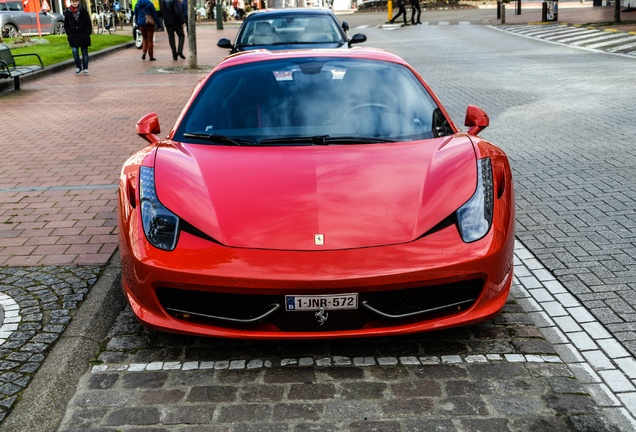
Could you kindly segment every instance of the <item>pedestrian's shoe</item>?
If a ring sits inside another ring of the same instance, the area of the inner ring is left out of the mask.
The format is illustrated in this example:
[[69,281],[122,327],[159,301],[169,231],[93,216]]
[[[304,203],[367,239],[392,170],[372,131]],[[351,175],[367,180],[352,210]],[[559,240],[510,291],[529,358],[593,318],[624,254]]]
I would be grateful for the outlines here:
[[178,56],[182,59],[186,59],[186,57],[182,54],[184,53],[178,53]]
[[388,21],[392,24],[394,24],[394,20],[392,19]]
[[173,56],[173,60],[175,60],[175,62],[178,58],[176,54],[174,55]]
[[156,61],[156,58],[152,57],[151,58],[150,56],[149,61]]
[[89,73],[88,69],[86,69],[83,71],[84,75],[88,75]]
[[80,68],[77,68],[75,73],[76,75],[80,75],[82,71]]
[[141,58],[143,59],[141,60],[145,60],[146,58],[146,53],[145,52],[143,53]]

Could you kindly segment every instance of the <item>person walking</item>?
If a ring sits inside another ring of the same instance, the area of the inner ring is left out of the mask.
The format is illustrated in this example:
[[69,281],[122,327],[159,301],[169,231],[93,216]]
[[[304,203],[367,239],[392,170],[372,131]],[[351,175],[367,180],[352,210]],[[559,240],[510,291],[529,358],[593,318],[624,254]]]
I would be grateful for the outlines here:
[[[418,24],[422,24],[420,20],[421,14],[421,9],[419,0],[410,0],[411,12],[411,24],[414,25]],[[417,11],[417,21],[415,21],[415,15]]]
[[[182,13],[180,1],[178,0],[160,0],[160,8],[163,14],[164,23],[168,34],[169,45],[170,45],[172,52],[173,60],[177,60],[179,58],[186,59],[183,54],[184,40],[185,40],[183,27],[185,23],[185,19]],[[178,46],[175,42],[175,32],[178,38]]]
[[397,15],[393,17],[390,21],[392,25],[398,17],[403,16],[404,20],[404,25],[408,25],[407,20],[407,15],[405,7],[405,0],[396,0],[396,6],[398,7],[398,11]]
[[[79,4],[79,0],[71,0],[70,5],[64,12],[64,27],[68,42],[71,48],[76,67],[75,75],[79,75],[83,72],[86,76],[89,73],[88,68],[89,60],[88,51],[88,47],[91,46],[92,22],[87,10]],[[81,60],[79,52],[81,49]]]
[[155,61],[154,54],[154,36],[156,23],[158,22],[159,16],[153,4],[150,0],[140,0],[135,4],[134,15],[135,23],[136,23],[141,32],[143,41],[142,44],[142,60],[146,60],[146,56],[148,53],[150,61]]

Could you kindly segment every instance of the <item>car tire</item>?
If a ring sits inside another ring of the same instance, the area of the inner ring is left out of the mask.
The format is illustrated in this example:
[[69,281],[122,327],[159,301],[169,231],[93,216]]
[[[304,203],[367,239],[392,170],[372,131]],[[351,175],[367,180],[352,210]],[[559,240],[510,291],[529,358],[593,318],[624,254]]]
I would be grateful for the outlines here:
[[2,27],[2,38],[13,38],[17,37],[19,33],[17,28],[11,24],[7,24]]
[[135,46],[137,49],[141,49],[142,48],[143,40],[140,30],[138,28],[134,28],[133,30],[133,34],[135,45]]
[[54,24],[54,26],[53,33],[56,35],[61,35],[65,34],[64,23],[65,22],[59,21]]

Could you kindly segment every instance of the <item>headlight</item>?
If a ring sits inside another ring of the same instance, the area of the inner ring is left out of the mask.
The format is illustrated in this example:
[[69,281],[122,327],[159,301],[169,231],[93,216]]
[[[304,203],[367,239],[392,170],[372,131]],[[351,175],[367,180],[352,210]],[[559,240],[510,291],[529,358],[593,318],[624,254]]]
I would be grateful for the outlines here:
[[463,241],[469,243],[480,239],[486,235],[490,228],[492,222],[494,193],[493,192],[493,184],[492,171],[490,159],[480,159],[477,164],[477,187],[475,193],[463,206],[458,209],[456,213],[460,235]]
[[140,208],[144,232],[149,242],[154,246],[160,249],[167,250],[173,250],[176,245],[179,229],[179,217],[163,206],[156,195],[155,184],[154,169],[142,166],[140,169],[140,194],[141,208]]

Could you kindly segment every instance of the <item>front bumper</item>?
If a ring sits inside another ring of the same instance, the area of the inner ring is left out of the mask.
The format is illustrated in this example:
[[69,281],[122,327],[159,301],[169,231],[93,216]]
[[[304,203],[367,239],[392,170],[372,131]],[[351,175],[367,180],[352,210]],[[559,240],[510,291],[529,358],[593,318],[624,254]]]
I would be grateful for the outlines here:
[[[310,252],[273,251],[227,248],[184,233],[179,240],[179,246],[172,252],[159,251],[142,240],[133,243],[122,237],[122,257],[123,288],[135,314],[145,326],[161,331],[203,336],[256,339],[302,339],[382,336],[421,332],[477,323],[494,318],[505,305],[513,276],[514,229],[492,230],[484,239],[470,244],[461,243],[453,226],[411,243],[353,250]],[[315,295],[351,293],[359,293],[360,307],[354,311],[328,311],[329,319],[321,324],[313,312],[288,312],[282,307],[260,319],[235,320],[226,318],[260,316],[258,311],[243,311],[259,299],[265,299],[265,312],[268,304],[284,303],[284,295]],[[443,291],[460,290],[449,297]],[[421,312],[408,315],[402,312],[414,311]],[[219,303],[230,299],[234,303]],[[363,306],[366,300],[371,308]]]

